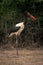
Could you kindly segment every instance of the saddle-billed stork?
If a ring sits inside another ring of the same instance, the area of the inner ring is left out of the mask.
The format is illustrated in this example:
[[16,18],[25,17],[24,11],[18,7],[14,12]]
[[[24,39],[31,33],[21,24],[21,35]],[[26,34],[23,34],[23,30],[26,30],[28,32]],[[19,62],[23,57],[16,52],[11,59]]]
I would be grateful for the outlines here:
[[[9,33],[9,37],[13,37],[11,36],[16,35],[16,39],[17,51],[17,56],[18,54],[18,38],[17,40],[18,37],[24,29],[25,28],[25,24],[24,23],[26,22],[21,22],[15,25],[15,26],[11,28]],[[28,12],[25,12],[26,16],[30,17],[33,21],[37,19],[36,18]]]

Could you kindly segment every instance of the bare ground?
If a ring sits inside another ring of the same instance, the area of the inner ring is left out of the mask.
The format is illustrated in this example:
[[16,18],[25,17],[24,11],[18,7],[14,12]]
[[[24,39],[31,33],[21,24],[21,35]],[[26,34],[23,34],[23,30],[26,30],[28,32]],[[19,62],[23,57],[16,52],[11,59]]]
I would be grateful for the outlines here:
[[43,50],[27,50],[25,49],[19,50],[19,55],[17,57],[16,51],[17,53],[16,49],[12,49],[14,50],[0,50],[0,65],[43,65]]

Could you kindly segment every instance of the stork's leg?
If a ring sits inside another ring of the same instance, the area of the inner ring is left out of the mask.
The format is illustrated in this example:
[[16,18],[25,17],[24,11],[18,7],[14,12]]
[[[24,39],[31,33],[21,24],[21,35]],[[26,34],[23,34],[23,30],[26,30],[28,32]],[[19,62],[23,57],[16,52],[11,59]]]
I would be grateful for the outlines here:
[[16,36],[16,46],[17,54],[18,56],[18,36]]

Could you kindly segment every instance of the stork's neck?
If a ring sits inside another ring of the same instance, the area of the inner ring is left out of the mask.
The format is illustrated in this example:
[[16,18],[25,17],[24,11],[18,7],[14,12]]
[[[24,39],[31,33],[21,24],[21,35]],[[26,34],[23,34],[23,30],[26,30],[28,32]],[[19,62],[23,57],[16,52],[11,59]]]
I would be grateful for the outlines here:
[[27,23],[27,17],[25,15],[24,25],[28,24]]

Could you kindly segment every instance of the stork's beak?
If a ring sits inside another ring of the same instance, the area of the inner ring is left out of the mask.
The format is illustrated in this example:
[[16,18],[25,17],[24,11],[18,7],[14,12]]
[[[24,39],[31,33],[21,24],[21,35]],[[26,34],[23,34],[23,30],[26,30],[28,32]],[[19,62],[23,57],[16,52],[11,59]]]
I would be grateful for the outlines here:
[[32,15],[28,12],[27,11],[27,16],[29,16],[33,21],[36,20],[36,17]]
[[30,17],[33,21],[36,20],[35,16],[31,15]]

